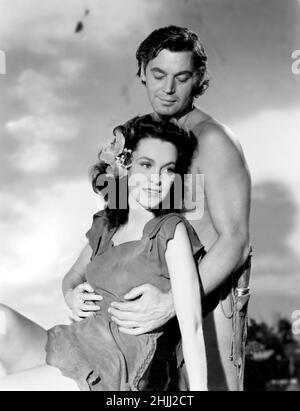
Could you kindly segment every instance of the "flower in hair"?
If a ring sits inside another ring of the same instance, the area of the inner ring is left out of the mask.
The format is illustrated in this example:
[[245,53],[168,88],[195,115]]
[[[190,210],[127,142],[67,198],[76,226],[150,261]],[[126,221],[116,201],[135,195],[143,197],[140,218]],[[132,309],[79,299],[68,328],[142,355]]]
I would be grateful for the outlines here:
[[103,161],[109,165],[106,170],[106,174],[115,177],[122,177],[127,175],[127,169],[131,166],[132,162],[132,150],[125,148],[125,137],[121,132],[117,130],[115,134],[114,139],[106,146],[102,149],[100,154],[99,159]]

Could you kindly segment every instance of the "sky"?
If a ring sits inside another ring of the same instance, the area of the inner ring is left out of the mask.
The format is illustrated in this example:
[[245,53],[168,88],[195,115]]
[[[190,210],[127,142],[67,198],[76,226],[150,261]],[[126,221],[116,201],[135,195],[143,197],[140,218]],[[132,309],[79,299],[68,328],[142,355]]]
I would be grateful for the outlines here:
[[[100,208],[101,202],[92,192],[88,178],[89,167],[94,163],[101,144],[109,138],[113,127],[136,115],[151,111],[144,88],[136,77],[135,51],[140,42],[155,28],[171,24],[186,26],[198,32],[207,50],[211,82],[208,92],[197,100],[198,106],[213,115],[232,129],[242,144],[252,176],[253,194],[251,229],[254,257],[251,283],[253,292],[249,315],[261,321],[273,321],[279,316],[291,317],[293,311],[300,310],[299,294],[300,290],[300,179],[298,154],[300,150],[300,75],[292,72],[292,52],[300,49],[300,3],[296,0],[74,0],[43,2],[36,0],[0,0],[0,49],[6,53],[6,75],[0,73],[0,301],[10,305],[47,327],[66,320],[68,315],[60,290],[61,280],[85,243],[85,233],[91,224],[92,214]],[[74,33],[78,21],[83,21],[84,29],[81,33]]]

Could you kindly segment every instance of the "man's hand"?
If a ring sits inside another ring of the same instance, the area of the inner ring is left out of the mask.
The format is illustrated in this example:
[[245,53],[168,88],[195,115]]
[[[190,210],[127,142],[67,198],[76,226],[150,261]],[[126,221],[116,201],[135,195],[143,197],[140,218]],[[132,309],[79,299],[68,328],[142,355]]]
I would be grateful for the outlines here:
[[149,332],[151,332],[164,325],[175,315],[172,296],[171,292],[167,293],[164,293],[154,286],[149,284],[146,284],[141,286],[134,288],[127,294],[123,297],[129,302],[113,302],[108,311],[111,315],[112,320],[118,325],[121,332],[132,335],[140,335]]
[[78,322],[93,315],[100,310],[100,306],[96,305],[95,301],[100,301],[103,299],[100,295],[96,295],[92,287],[88,283],[84,283],[77,286],[77,287],[66,292],[65,296],[65,300],[68,306],[71,310],[73,319]]

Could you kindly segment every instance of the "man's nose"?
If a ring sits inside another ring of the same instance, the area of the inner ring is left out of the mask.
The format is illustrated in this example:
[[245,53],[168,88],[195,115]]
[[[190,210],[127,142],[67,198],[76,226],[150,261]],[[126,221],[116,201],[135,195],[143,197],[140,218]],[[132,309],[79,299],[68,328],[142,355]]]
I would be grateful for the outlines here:
[[164,92],[167,94],[174,94],[175,92],[175,81],[173,77],[167,77],[164,86]]

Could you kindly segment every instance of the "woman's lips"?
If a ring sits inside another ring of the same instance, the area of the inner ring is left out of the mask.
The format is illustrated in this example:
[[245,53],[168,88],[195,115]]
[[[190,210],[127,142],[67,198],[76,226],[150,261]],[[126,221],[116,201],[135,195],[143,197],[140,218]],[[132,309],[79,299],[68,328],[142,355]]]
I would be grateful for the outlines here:
[[150,189],[142,189],[149,194],[156,195],[160,195],[161,193],[161,191],[160,190]]

